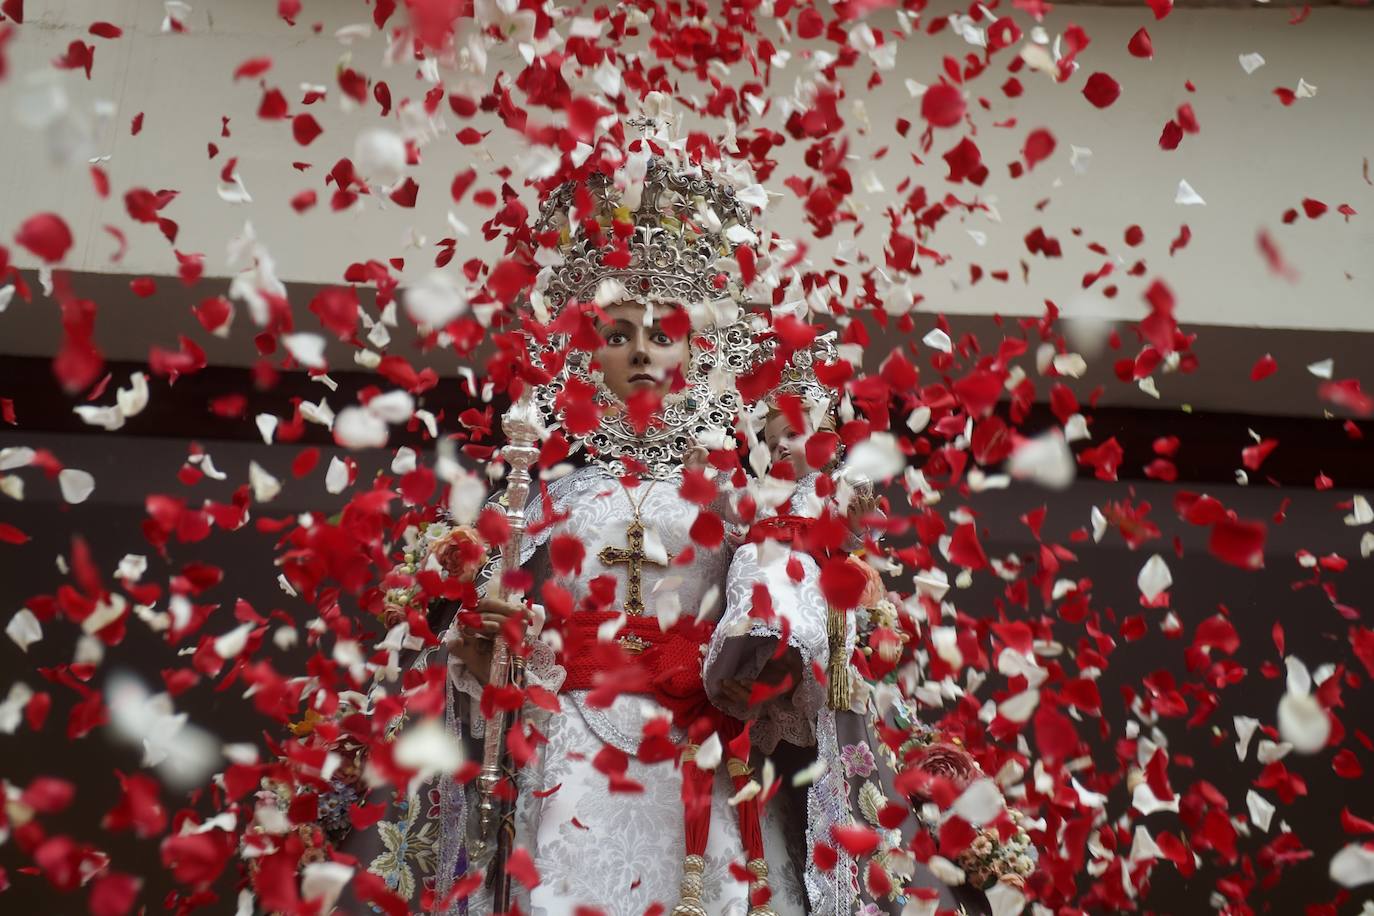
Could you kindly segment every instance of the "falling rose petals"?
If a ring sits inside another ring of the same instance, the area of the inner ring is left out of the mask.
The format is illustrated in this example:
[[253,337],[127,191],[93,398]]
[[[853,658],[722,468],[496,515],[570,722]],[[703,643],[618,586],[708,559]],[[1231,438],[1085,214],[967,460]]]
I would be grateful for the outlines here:
[[962,92],[955,86],[942,82],[929,87],[922,97],[921,108],[922,117],[934,127],[945,128],[956,126],[962,120],[966,107]]
[[1030,133],[1023,148],[1022,153],[1026,161],[1028,169],[1032,169],[1040,162],[1052,155],[1056,147],[1056,142],[1054,136],[1048,129],[1038,128]]
[[1279,702],[1277,714],[1277,722],[1280,734],[1298,753],[1311,754],[1316,753],[1325,747],[1331,733],[1331,724],[1325,710],[1311,691],[1312,685],[1311,676],[1306,666],[1297,658],[1290,656],[1284,660],[1288,671],[1286,692]]
[[95,480],[93,475],[88,472],[76,469],[66,468],[59,473],[59,483],[64,500],[70,504],[78,504],[84,502],[95,489]]
[[1151,38],[1147,30],[1142,27],[1135,32],[1129,41],[1127,47],[1130,54],[1136,58],[1152,59],[1154,50]]
[[427,719],[404,730],[397,740],[394,757],[397,764],[409,770],[413,770],[423,779],[452,774],[461,767],[465,759],[461,744],[437,719]]
[[313,116],[308,113],[301,113],[292,118],[292,131],[295,141],[302,146],[307,146],[320,136],[323,130]]
[[1266,354],[1257,360],[1252,368],[1250,376],[1251,380],[1258,382],[1268,377],[1277,371],[1278,365],[1276,360],[1270,354]]
[[1173,0],[1147,0],[1147,5],[1151,8],[1156,20],[1161,20],[1168,16],[1173,7]]
[[1137,586],[1147,602],[1153,602],[1173,585],[1172,574],[1166,562],[1160,554],[1153,554],[1140,570],[1137,577]]
[[1120,97],[1121,87],[1114,78],[1104,72],[1095,72],[1088,77],[1083,90],[1084,97],[1097,108],[1102,109],[1109,107]]
[[272,59],[268,57],[255,57],[244,61],[234,70],[233,79],[236,83],[239,79],[260,77],[272,68]]
[[30,217],[23,222],[15,235],[15,242],[49,265],[62,261],[73,244],[73,237],[65,221],[56,213],[39,213]]
[[1344,847],[1331,858],[1328,871],[1330,879],[1343,887],[1350,888],[1357,887],[1374,882],[1374,848],[1360,843],[1352,843]]
[[11,618],[5,629],[6,634],[22,651],[27,652],[28,647],[41,640],[43,636],[41,623],[31,610],[27,608],[20,608]]
[[1205,200],[1192,187],[1186,180],[1180,180],[1176,191],[1175,200],[1175,204],[1186,206],[1196,206],[1205,205]]
[[1224,517],[1213,526],[1208,545],[1209,552],[1230,565],[1252,570],[1262,568],[1264,564],[1264,547],[1267,536],[1267,527],[1261,522],[1252,522]]

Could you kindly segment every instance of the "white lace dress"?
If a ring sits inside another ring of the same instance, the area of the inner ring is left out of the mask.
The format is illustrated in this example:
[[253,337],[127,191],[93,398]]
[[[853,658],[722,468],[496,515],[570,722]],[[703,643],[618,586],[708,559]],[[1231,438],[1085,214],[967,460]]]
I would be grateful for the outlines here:
[[[671,763],[643,764],[634,757],[645,722],[668,712],[647,695],[621,695],[608,710],[588,707],[585,690],[561,693],[562,712],[552,715],[527,708],[526,713],[548,740],[520,773],[516,844],[530,851],[541,880],[531,892],[516,885],[521,911],[538,916],[570,914],[579,906],[595,907],[608,916],[641,916],[657,902],[669,912],[678,900],[684,845],[680,771]],[[551,535],[566,533],[577,537],[587,548],[581,576],[558,580],[578,601],[586,595],[591,578],[614,576],[620,600],[625,599],[625,565],[603,566],[597,557],[603,547],[626,547],[625,529],[635,519],[630,500],[616,479],[595,465],[579,469],[549,486],[556,515],[567,517],[528,539],[522,560],[538,582],[551,575],[545,549]],[[643,565],[643,598],[648,616],[673,607],[683,615],[735,619],[747,610],[752,583],[726,581],[734,553],[728,543],[714,552],[696,547],[693,561],[680,566]],[[735,811],[726,802],[733,792],[723,765],[718,769],[706,861],[704,905],[713,916],[744,916],[748,911],[747,884],[732,877],[730,863],[744,864]],[[672,557],[692,546],[688,532],[699,508],[678,496],[679,481],[671,480],[633,490],[642,521]],[[807,912],[805,889],[785,855],[779,823],[765,811],[764,836],[775,910],[782,916]],[[784,708],[768,714],[757,735],[766,741],[793,735],[804,739],[824,695],[813,683]],[[442,875],[460,874],[468,862],[461,844],[471,800],[453,791],[446,800],[437,870]],[[470,738],[481,728],[481,717],[465,710],[481,694],[477,683],[454,661],[449,672],[457,702],[452,704],[450,723]],[[643,793],[611,793],[607,776],[592,765],[596,755],[607,743],[630,755],[626,776],[645,787]],[[727,649],[724,628],[710,650],[707,682],[735,675],[730,667],[752,653],[742,646]],[[531,657],[527,681],[557,691],[564,676],[545,645]],[[491,907],[481,889],[464,905],[450,911],[486,914]],[[530,528],[538,528],[543,512],[538,495],[530,504]],[[772,575],[756,565],[738,567],[737,576]],[[823,612],[819,645],[824,646]]]

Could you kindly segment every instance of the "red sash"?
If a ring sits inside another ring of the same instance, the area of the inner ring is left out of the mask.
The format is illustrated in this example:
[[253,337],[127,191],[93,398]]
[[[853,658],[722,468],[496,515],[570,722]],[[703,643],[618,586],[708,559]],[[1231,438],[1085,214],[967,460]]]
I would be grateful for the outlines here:
[[[589,690],[588,703],[594,706],[607,706],[621,692],[650,695],[673,714],[674,723],[689,730],[689,741],[696,744],[717,730],[728,745],[728,758],[743,757],[728,764],[736,792],[749,783],[748,740],[744,724],[725,715],[709,702],[702,679],[703,647],[709,643],[715,625],[683,618],[666,632],[661,631],[657,617],[628,616],[610,643],[598,639],[600,626],[620,616],[614,612],[577,612],[563,625],[563,664],[567,673],[562,690]],[[713,772],[697,767],[691,755],[682,759],[685,854],[688,859],[705,855],[710,826]],[[748,862],[764,862],[759,805],[756,798],[735,806],[742,841]],[[763,912],[770,894],[765,877],[751,882],[750,912]],[[684,901],[688,901],[688,882],[684,882]]]

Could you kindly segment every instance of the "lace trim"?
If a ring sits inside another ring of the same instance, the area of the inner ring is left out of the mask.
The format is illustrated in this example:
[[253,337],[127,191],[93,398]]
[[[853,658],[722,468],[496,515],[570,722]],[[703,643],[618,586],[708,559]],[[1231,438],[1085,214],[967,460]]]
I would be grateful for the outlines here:
[[[752,734],[755,745],[765,753],[770,753],[781,739],[803,748],[816,744],[816,716],[825,703],[826,689],[816,678],[812,654],[799,636],[794,633],[789,635],[788,646],[797,650],[802,658],[802,677],[788,698],[776,698],[766,703],[756,717]],[[781,630],[779,626],[756,622],[745,636],[749,638],[780,638]]]
[[[809,788],[807,794],[807,849],[813,849],[817,842],[833,843],[831,827],[849,823],[848,803],[849,789],[840,761],[834,715],[827,709],[817,718],[818,727],[817,736],[818,755],[827,761],[829,767]],[[811,913],[820,916],[848,916],[860,892],[858,863],[841,848],[835,848],[838,860],[834,868],[828,872],[818,869],[813,856],[807,855],[804,877]]]

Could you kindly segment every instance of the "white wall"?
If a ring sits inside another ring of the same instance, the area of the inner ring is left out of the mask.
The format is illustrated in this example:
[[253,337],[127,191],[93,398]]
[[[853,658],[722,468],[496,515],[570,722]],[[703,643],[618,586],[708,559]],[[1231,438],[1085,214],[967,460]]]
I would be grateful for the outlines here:
[[[867,65],[850,75],[850,101],[862,99],[875,129],[855,144],[854,180],[871,164],[886,190],[854,197],[868,207],[859,249],[881,263],[887,207],[902,176],[910,173],[937,195],[948,191],[994,204],[1001,219],[950,217],[929,242],[954,257],[916,282],[929,312],[1039,314],[1046,298],[1066,307],[1121,317],[1140,316],[1145,279],[1125,278],[1117,303],[1081,297],[1080,279],[1103,261],[1083,246],[1095,239],[1132,262],[1140,256],[1175,288],[1185,322],[1374,331],[1368,259],[1374,248],[1374,190],[1361,177],[1362,158],[1374,152],[1374,74],[1366,64],[1373,16],[1361,10],[1317,9],[1303,25],[1288,26],[1288,10],[1179,10],[1157,24],[1143,5],[1137,9],[1058,7],[1045,25],[1053,33],[1076,21],[1093,37],[1079,73],[1065,85],[1023,70],[1026,96],[1010,102],[999,91],[1010,55],[1005,51],[971,88],[990,102],[990,112],[973,106],[979,144],[993,175],[982,190],[944,184],[941,156],[962,134],[943,130],[922,168],[910,164],[919,127],[903,143],[891,126],[899,114],[920,121],[902,80],[934,81],[943,55],[974,50],[950,34],[908,41],[882,87],[866,91]],[[162,5],[148,0],[71,0],[30,5],[29,20],[9,47],[10,75],[0,88],[0,240],[31,212],[54,209],[68,219],[78,241],[65,266],[86,271],[172,275],[176,261],[155,227],[130,222],[121,193],[132,186],[178,189],[180,196],[164,213],[182,225],[178,249],[207,253],[210,275],[226,275],[225,244],[250,219],[288,281],[339,282],[349,262],[405,255],[411,277],[430,265],[436,240],[450,234],[448,184],[454,173],[474,163],[482,175],[477,187],[500,187],[489,173],[499,164],[516,164],[519,153],[499,126],[482,147],[461,147],[451,137],[463,124],[444,108],[445,129],[414,172],[422,191],[415,211],[369,203],[350,213],[332,213],[325,204],[300,217],[286,205],[291,195],[310,186],[327,202],[323,176],[360,129],[380,123],[375,110],[343,114],[333,73],[342,60],[391,85],[394,101],[423,92],[410,67],[383,68],[380,36],[345,48],[332,36],[337,27],[371,17],[363,3],[331,3],[320,35],[309,29],[324,4],[307,2],[303,21],[292,29],[274,17],[275,2],[197,2],[187,35],[160,35]],[[60,79],[75,108],[88,111],[97,97],[116,103],[117,115],[96,140],[94,153],[106,156],[115,192],[108,201],[95,199],[84,163],[54,168],[43,135],[19,126],[13,114],[29,80],[76,37],[96,44],[94,80],[67,70]],[[261,93],[255,81],[230,79],[240,61],[263,54],[274,58],[266,82],[285,91],[293,111],[310,110],[327,130],[308,150],[293,143],[288,122],[263,122],[254,117]],[[1054,157],[1019,182],[1006,175],[1029,129],[1048,126],[1060,141]],[[795,232],[800,212],[780,178],[795,171],[803,147],[792,142],[770,184],[785,194],[768,223],[778,231]],[[1156,146],[1161,127],[1185,100],[1195,107],[1202,129],[1171,153]],[[1122,98],[1106,112],[1095,109],[1080,94],[1083,79],[1095,69],[1113,73],[1125,87]],[[1267,272],[1255,240],[1266,226],[1302,276],[1294,284]],[[254,203],[230,206],[215,194],[218,171],[234,155]],[[1062,241],[1066,256],[1056,263],[1028,256],[1021,238],[1037,224]],[[1323,219],[1283,227],[1279,216],[1306,196],[1321,199],[1333,208]],[[1270,92],[1275,86],[1296,87],[1300,77],[1319,88],[1318,95],[1284,109]],[[1137,61],[1124,51],[1128,37],[1143,24],[1154,37],[1156,59]],[[1012,273],[1012,282],[966,286],[969,265]],[[298,105],[303,81],[327,84],[330,99],[305,110]],[[115,243],[101,226],[122,226],[132,244],[122,264],[109,263]],[[1205,207],[1177,207],[1173,195],[1184,178],[1208,201]],[[123,26],[125,37],[110,42],[85,34],[94,19]],[[1193,230],[1193,243],[1171,259],[1166,248],[1185,221]],[[1069,163],[1070,144],[1093,150],[1086,174],[1075,174]],[[1134,222],[1146,230],[1146,244],[1127,251],[1121,233]],[[791,86],[805,66],[796,58],[778,75],[777,92]],[[1268,64],[1247,77],[1236,58],[1255,50]],[[463,241],[457,260],[495,252],[474,238]],[[487,214],[469,204],[458,213],[475,231]],[[1361,213],[1347,224],[1334,210],[1345,201]],[[430,243],[421,250],[405,247],[411,228]],[[130,137],[130,118],[145,113],[143,132]],[[987,233],[987,246],[979,249],[965,230]],[[219,138],[221,115],[230,117],[231,138]],[[887,159],[872,163],[871,152],[891,143]],[[295,159],[314,164],[304,175],[290,168]],[[206,159],[209,141],[222,147],[215,161]],[[1023,258],[1031,265],[1028,283],[1020,277]],[[1015,116],[1013,130],[992,125]]]

